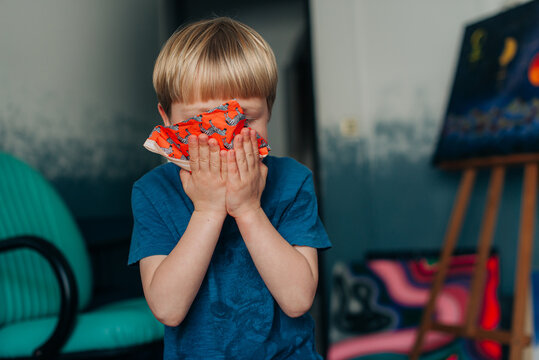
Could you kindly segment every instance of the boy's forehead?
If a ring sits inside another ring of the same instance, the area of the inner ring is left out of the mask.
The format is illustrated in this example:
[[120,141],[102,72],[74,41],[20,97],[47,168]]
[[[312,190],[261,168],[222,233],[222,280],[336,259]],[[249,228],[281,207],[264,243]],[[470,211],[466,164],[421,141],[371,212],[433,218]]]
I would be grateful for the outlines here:
[[198,101],[197,101],[189,103],[177,103],[184,111],[196,113],[201,113],[209,110],[210,109],[215,107],[222,103],[224,101],[212,99],[214,100]]
[[[194,115],[205,112],[218,106],[228,101],[232,100],[232,97],[227,99],[218,99],[200,100],[189,103],[182,103],[176,102],[172,104],[173,109],[175,107],[180,108],[183,113],[189,113]],[[245,112],[253,113],[263,111],[267,104],[265,99],[260,97],[254,97],[252,98],[236,98],[236,99]]]

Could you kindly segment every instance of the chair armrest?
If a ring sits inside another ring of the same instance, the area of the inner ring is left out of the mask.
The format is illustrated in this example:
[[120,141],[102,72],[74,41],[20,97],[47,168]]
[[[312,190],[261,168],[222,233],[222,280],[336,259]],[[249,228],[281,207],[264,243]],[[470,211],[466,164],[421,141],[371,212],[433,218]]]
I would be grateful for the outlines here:
[[0,253],[15,249],[24,248],[29,248],[36,251],[42,255],[51,266],[59,285],[61,294],[61,303],[58,321],[56,326],[53,332],[46,342],[37,348],[33,353],[33,358],[55,358],[69,337],[74,327],[78,304],[78,291],[74,275],[72,270],[64,255],[60,252],[56,246],[40,237],[30,235],[13,237],[0,241]]

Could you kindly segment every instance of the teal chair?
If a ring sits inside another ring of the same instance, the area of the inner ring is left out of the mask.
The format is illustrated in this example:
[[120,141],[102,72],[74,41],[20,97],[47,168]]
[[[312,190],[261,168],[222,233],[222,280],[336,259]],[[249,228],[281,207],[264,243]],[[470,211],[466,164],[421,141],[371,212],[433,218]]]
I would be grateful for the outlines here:
[[0,152],[0,359],[24,359],[31,358],[54,359],[77,359],[94,358],[125,359],[140,358],[141,354],[162,351],[163,325],[156,320],[142,297],[120,301],[88,310],[92,293],[92,275],[89,258],[82,236],[65,204],[53,188],[39,173],[11,155]]

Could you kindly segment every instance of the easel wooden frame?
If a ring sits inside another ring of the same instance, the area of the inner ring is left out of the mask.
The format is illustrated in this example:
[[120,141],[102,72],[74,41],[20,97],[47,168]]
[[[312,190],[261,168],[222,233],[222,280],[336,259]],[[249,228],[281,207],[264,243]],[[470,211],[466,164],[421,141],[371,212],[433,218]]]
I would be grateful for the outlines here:
[[[529,288],[533,243],[535,214],[537,198],[539,154],[519,154],[515,155],[472,159],[456,162],[441,163],[439,167],[449,170],[464,170],[446,233],[437,272],[431,288],[428,302],[424,310],[414,345],[410,353],[410,359],[417,360],[421,353],[426,333],[430,330],[452,334],[461,337],[476,339],[490,339],[510,346],[509,360],[520,360],[524,347],[530,344],[530,336],[525,333],[525,309]],[[512,325],[510,330],[483,330],[478,327],[478,314],[483,292],[486,273],[486,265],[494,234],[500,200],[502,193],[506,168],[519,165],[524,167],[519,236],[519,246],[515,277]],[[466,323],[458,326],[442,324],[433,321],[436,298],[443,286],[453,252],[458,239],[478,169],[486,167],[492,168],[477,250],[477,259],[472,278],[470,297],[466,317]]]

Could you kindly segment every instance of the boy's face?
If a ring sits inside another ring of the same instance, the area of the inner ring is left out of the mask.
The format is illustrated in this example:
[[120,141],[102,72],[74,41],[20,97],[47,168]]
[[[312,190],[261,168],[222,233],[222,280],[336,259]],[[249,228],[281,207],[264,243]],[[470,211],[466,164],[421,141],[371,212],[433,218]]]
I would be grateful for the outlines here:
[[[266,99],[261,97],[254,97],[250,98],[235,98],[243,109],[247,120],[246,125],[253,129],[265,139],[268,140],[267,133],[267,128],[270,115],[267,104]],[[158,105],[159,112],[166,126],[172,125],[207,111],[224,103],[231,99],[213,99],[206,101],[199,101],[189,104],[176,102],[171,104],[170,118],[164,111],[160,104]]]

